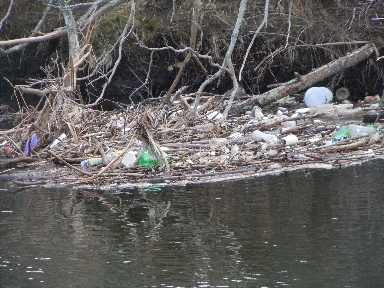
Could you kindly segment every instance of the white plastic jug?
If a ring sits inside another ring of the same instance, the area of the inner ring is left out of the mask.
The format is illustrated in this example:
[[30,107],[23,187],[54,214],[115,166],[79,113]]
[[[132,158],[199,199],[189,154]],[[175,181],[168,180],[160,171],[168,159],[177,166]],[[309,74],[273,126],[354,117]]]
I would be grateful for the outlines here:
[[331,102],[333,98],[333,94],[332,91],[325,87],[313,87],[309,89],[305,93],[304,97],[304,101],[307,106],[323,104],[326,104]]

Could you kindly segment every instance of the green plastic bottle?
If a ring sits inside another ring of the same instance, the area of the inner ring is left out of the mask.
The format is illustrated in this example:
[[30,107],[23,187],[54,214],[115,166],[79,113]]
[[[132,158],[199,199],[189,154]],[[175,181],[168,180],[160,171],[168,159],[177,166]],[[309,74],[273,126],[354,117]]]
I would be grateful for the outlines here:
[[138,163],[141,165],[145,167],[150,167],[156,165],[157,161],[156,157],[149,155],[148,151],[144,151],[139,159]]
[[[148,150],[144,151],[138,161],[139,164],[145,167],[151,167],[156,165],[157,161],[156,157],[153,156],[148,153]],[[162,151],[163,155],[164,155],[168,162],[170,162],[170,157],[166,153]]]
[[347,126],[344,126],[340,127],[338,131],[333,134],[334,139],[335,138],[350,137],[351,135],[351,129]]

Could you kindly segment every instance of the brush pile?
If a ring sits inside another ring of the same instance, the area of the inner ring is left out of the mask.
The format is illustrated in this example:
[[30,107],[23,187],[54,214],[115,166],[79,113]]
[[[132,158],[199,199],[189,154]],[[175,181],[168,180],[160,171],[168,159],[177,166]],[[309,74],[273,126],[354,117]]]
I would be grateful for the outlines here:
[[[382,158],[384,150],[381,132],[383,128],[380,122],[381,104],[360,104],[357,108],[347,104],[330,104],[307,108],[300,96],[284,98],[262,109],[257,107],[239,116],[230,116],[220,124],[221,113],[226,104],[226,97],[221,95],[208,95],[203,98],[201,108],[193,119],[186,116],[192,110],[187,101],[195,95],[181,95],[160,113],[157,103],[148,103],[112,111],[101,111],[85,108],[63,92],[58,92],[56,97],[47,102],[38,114],[34,108],[26,112],[9,115],[17,118],[19,123],[11,129],[0,131],[0,150],[3,157],[1,177],[14,180],[17,185],[80,185],[103,186],[136,186],[156,183],[181,184],[236,179],[302,168],[339,168],[377,158]],[[143,160],[145,155],[153,158]]]

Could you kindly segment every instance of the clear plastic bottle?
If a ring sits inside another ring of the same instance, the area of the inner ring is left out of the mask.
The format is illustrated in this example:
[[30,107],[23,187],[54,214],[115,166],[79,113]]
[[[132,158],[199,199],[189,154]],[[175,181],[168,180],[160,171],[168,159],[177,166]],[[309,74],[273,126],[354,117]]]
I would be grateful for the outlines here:
[[79,164],[83,167],[93,166],[96,165],[101,164],[103,163],[103,159],[98,157],[96,158],[89,158],[85,160],[84,160]]
[[274,135],[265,133],[261,131],[257,130],[254,130],[252,134],[252,138],[257,141],[264,140],[266,142],[273,142],[277,141],[277,137]]
[[375,134],[377,131],[377,127],[373,125],[362,126],[360,125],[351,124],[347,126],[351,131],[351,135],[352,137],[357,136],[367,136]]

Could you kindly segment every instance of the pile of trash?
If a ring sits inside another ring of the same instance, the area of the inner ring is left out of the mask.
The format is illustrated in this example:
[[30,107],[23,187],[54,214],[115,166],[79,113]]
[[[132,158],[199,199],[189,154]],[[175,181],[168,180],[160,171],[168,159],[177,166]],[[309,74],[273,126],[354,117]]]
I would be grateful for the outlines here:
[[56,114],[51,126],[60,118],[64,124],[48,131],[32,122],[23,121],[12,129],[0,131],[0,151],[3,156],[1,178],[12,176],[16,185],[84,185],[113,187],[146,185],[151,183],[182,184],[236,179],[303,168],[338,168],[382,157],[384,152],[382,133],[382,107],[381,102],[352,104],[346,100],[345,91],[339,91],[340,100],[325,98],[314,104],[315,99],[308,100],[307,94],[302,97],[286,97],[266,107],[256,107],[242,115],[230,116],[219,125],[225,103],[222,95],[211,95],[204,98],[207,104],[204,110],[199,111],[198,117],[186,119],[188,108],[185,104],[194,94],[180,96],[181,101],[174,101],[164,116],[164,120],[154,128],[158,115],[158,104],[132,106],[114,111],[81,110],[75,118]]

